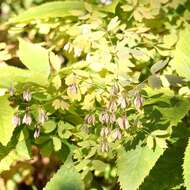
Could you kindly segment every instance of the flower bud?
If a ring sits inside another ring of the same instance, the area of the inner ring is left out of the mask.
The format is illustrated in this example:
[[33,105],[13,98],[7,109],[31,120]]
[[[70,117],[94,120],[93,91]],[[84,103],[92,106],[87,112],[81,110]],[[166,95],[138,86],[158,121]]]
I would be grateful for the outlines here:
[[116,121],[116,117],[115,113],[111,113],[110,116],[110,123],[112,124]]
[[112,0],[100,0],[101,3],[105,5],[110,5],[112,2]]
[[136,109],[139,110],[142,108],[143,104],[143,98],[139,95],[138,94],[134,100],[134,104]]
[[39,112],[38,119],[39,123],[43,124],[47,119],[47,117],[45,111],[42,109],[41,108]]
[[108,152],[109,150],[109,146],[107,141],[103,141],[101,144],[101,151],[104,152]]
[[74,83],[70,85],[69,84],[68,90],[73,94],[77,94],[77,87],[75,83]]
[[64,46],[64,50],[66,51],[70,48],[70,44],[68,43],[67,42]]
[[115,140],[119,140],[123,137],[122,136],[120,129],[116,128],[113,133],[112,136],[114,141]]
[[115,100],[111,100],[109,103],[108,109],[113,112],[117,110],[117,104]]
[[110,120],[110,117],[108,113],[106,112],[102,112],[99,117],[100,122],[103,123],[108,124]]
[[123,109],[125,109],[127,106],[127,101],[125,97],[123,96],[119,96],[118,101],[118,106],[119,106]]
[[23,94],[23,99],[27,102],[29,102],[30,101],[32,97],[31,92],[30,93],[27,89],[27,91],[24,91]]
[[85,118],[85,123],[89,124],[90,126],[91,124],[94,125],[95,123],[95,116],[91,114],[88,114]]
[[35,139],[39,137],[40,135],[40,126],[36,126],[36,128],[34,132],[34,135],[33,135]]
[[103,127],[100,132],[100,136],[103,137],[108,137],[111,132],[111,129],[107,127]]
[[118,84],[114,84],[111,88],[110,93],[112,95],[117,95],[119,93],[120,89]]
[[26,113],[23,118],[22,123],[27,125],[31,125],[32,121],[32,118],[30,114]]
[[14,96],[14,89],[12,85],[9,89],[9,92],[10,96]]
[[21,124],[21,120],[19,116],[17,115],[19,114],[17,114],[13,116],[12,121],[13,126],[15,126],[15,127],[20,125]]
[[80,48],[76,48],[78,47],[74,48],[74,56],[76,57],[80,57],[81,53],[82,53],[82,49]]
[[117,120],[118,126],[119,124],[120,129],[128,129],[130,126],[129,122],[126,116],[125,115],[123,116],[118,118]]

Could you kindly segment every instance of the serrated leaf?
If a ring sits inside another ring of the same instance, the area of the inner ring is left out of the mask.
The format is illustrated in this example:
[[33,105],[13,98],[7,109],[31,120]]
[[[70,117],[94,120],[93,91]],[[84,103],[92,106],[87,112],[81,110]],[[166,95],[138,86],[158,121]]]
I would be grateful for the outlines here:
[[70,1],[60,1],[45,3],[39,6],[32,8],[29,9],[23,12],[17,16],[10,19],[9,22],[9,23],[13,23],[30,22],[31,20],[38,19],[43,19],[59,17],[76,16],[80,15],[82,13],[78,11],[84,11],[84,5],[82,1],[78,1],[74,0],[73,1],[69,0]]
[[0,96],[0,143],[5,146],[7,145],[7,144],[10,140],[12,136],[13,132],[15,128],[12,123],[12,118],[14,114],[14,110],[10,105],[10,101],[9,103],[8,97],[4,96]]
[[[183,183],[182,173],[182,169],[181,164],[183,163],[183,159],[184,145],[186,144],[185,140],[181,141],[180,141],[176,144],[174,144],[167,149],[161,157],[160,157],[155,166],[150,172],[148,176],[145,179],[144,183],[140,186],[139,190],[170,190],[174,187],[182,183]],[[179,130],[181,131],[181,129],[179,126]]]
[[177,42],[176,49],[174,54],[174,58],[170,63],[171,67],[175,69],[178,74],[188,80],[190,80],[190,45],[189,47],[190,41],[190,37],[189,39],[190,33],[190,27],[188,24],[185,29],[186,30],[181,31],[179,38],[179,41]]
[[140,185],[141,185],[145,178],[149,173],[151,169],[152,169],[159,158],[163,153],[165,151],[157,146],[154,151],[150,149],[146,146],[137,145],[136,148],[128,151],[125,151],[123,148],[118,154],[117,164],[119,180],[122,189],[125,190],[137,190]]
[[48,79],[48,77],[50,73],[49,56],[48,50],[47,50],[39,45],[31,43],[22,39],[20,39],[19,42],[19,52],[18,50],[19,57],[22,62],[30,71],[35,72],[40,74],[44,74]]
[[61,167],[58,171],[51,179],[47,184],[45,188],[42,189],[44,190],[79,190],[84,190],[84,185],[81,179],[80,175],[76,170],[71,164],[66,164],[62,166]]
[[186,148],[184,156],[183,171],[183,172],[185,187],[188,189],[186,190],[190,190],[190,137],[188,143],[188,144]]

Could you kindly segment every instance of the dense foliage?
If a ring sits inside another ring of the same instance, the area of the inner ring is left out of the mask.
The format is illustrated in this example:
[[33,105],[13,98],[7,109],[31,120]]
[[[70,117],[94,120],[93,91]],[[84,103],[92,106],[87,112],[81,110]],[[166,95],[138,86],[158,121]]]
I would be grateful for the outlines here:
[[0,97],[0,190],[17,190],[25,188],[51,190],[81,190],[85,189],[98,190],[115,190],[119,189],[128,190],[190,190],[190,131],[189,127],[190,91],[189,85],[190,77],[190,25],[190,0],[64,0],[56,1],[34,0],[4,0],[0,4]]

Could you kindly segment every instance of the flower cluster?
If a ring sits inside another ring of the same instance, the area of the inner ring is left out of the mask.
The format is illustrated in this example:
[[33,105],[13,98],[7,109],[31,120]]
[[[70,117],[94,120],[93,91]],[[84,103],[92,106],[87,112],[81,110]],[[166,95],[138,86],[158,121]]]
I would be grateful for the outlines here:
[[[34,119],[30,110],[29,102],[32,100],[32,95],[30,91],[29,90],[25,90],[22,95],[23,102],[25,102],[25,106],[26,106],[24,110],[18,110],[18,112],[13,116],[12,121],[13,126],[17,127],[18,126],[22,125],[31,126],[33,122],[35,127],[34,134],[34,138],[35,138],[39,137],[40,133],[40,128],[48,118],[47,117],[46,112],[41,108],[39,108],[38,115],[38,116],[37,120]],[[10,89],[10,97],[15,96],[14,88],[12,86]]]
[[86,115],[84,121],[83,129],[86,129],[83,131],[89,132],[88,126],[101,126],[100,129],[100,148],[102,152],[108,152],[110,148],[109,143],[111,138],[111,142],[114,142],[118,140],[122,140],[124,136],[124,134],[128,132],[132,125],[129,120],[128,110],[132,108],[137,111],[134,113],[137,115],[141,112],[143,105],[143,100],[142,96],[138,93],[137,92],[134,96],[130,96],[126,95],[125,91],[116,83],[111,88],[109,92],[110,95],[108,101],[102,106],[103,111],[89,114]]

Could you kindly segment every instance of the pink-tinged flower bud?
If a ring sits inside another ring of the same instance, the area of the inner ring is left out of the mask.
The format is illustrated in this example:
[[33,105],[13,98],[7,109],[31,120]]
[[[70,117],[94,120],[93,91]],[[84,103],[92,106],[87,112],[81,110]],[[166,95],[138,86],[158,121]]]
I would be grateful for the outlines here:
[[115,112],[117,109],[117,104],[115,100],[111,100],[109,103],[108,109],[112,112]]
[[139,95],[138,94],[134,100],[134,104],[136,109],[139,110],[142,108],[143,104],[143,98]]
[[111,113],[110,116],[110,123],[112,124],[116,121],[116,117],[115,113]]
[[109,152],[109,146],[107,141],[103,141],[101,144],[101,151],[104,152]]
[[26,113],[23,118],[22,123],[27,125],[31,125],[32,121],[32,118],[30,114]]
[[40,108],[38,118],[39,123],[43,124],[47,119],[47,117],[45,112],[42,108],[41,110]]
[[21,120],[19,116],[17,115],[19,114],[17,114],[13,116],[12,121],[13,126],[15,126],[15,127],[20,125],[21,124]]
[[27,89],[27,91],[24,91],[23,94],[23,99],[27,102],[29,102],[31,100],[32,96],[31,91],[30,93]]
[[100,122],[103,123],[108,124],[110,120],[110,117],[108,113],[106,112],[102,112],[99,117]]
[[114,84],[111,88],[110,93],[112,95],[117,95],[119,93],[120,89],[118,84]]
[[111,132],[111,129],[107,127],[103,127],[100,132],[100,136],[103,137],[108,137]]
[[112,136],[114,141],[115,140],[119,140],[123,137],[122,136],[120,129],[116,128],[113,133]]
[[33,135],[35,139],[39,137],[40,135],[40,126],[36,126],[36,128],[34,132],[34,135]]
[[68,90],[73,94],[77,94],[77,90],[78,92],[76,84],[74,83],[70,85],[69,84]]
[[14,89],[12,85],[9,89],[9,92],[10,96],[14,96]]
[[88,114],[85,118],[85,123],[89,124],[89,125],[93,124],[91,125],[95,125],[95,116],[91,114]]
[[125,109],[127,106],[127,101],[125,97],[124,96],[120,96],[118,99],[118,106],[119,106],[123,109]]
[[118,118],[117,120],[118,126],[119,124],[120,129],[128,129],[130,126],[129,122],[126,116],[125,115],[123,116]]

